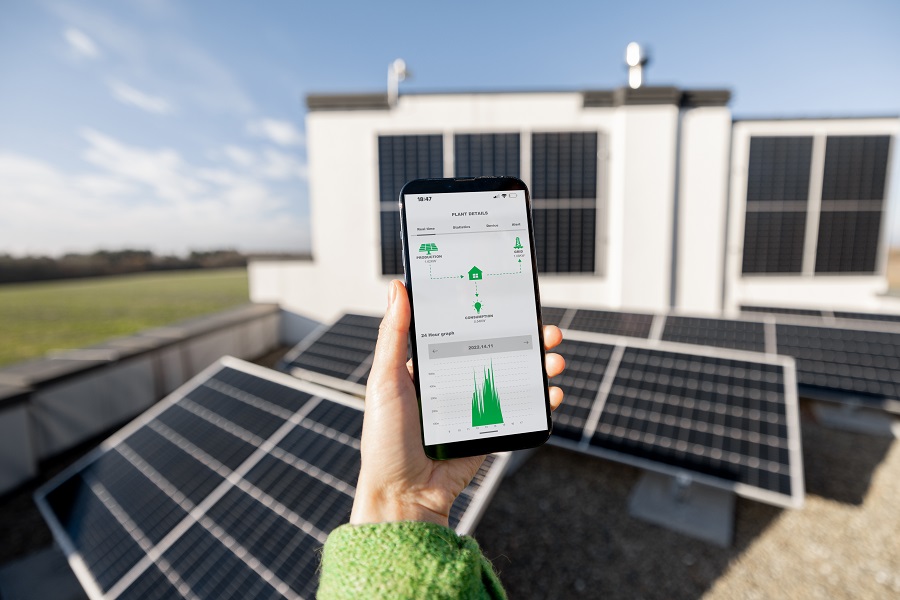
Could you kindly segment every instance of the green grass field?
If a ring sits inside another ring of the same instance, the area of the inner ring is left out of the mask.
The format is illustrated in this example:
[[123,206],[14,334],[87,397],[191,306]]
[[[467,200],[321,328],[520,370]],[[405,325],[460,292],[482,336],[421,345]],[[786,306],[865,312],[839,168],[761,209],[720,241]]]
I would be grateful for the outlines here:
[[247,269],[222,270],[149,273],[121,276],[0,286],[0,365],[42,356],[50,350],[78,348],[101,342],[112,337],[133,334],[142,330],[217,311],[249,302]]

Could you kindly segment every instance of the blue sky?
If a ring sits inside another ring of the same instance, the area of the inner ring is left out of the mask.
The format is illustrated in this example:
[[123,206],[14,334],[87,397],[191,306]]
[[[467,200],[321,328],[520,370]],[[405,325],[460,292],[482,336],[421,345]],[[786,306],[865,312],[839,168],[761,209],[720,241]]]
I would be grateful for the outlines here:
[[[173,2],[162,0],[72,2],[0,0],[0,213],[0,252],[43,253],[138,247],[169,253],[229,246],[251,251],[301,251],[309,244],[303,97],[306,93],[383,90],[388,62],[399,56],[405,58],[415,76],[401,88],[407,91],[490,89],[573,89],[618,87],[624,83],[623,48],[633,39],[651,46],[653,61],[647,72],[647,84],[732,88],[735,116],[771,116],[900,114],[900,3],[894,1],[820,2],[468,2]],[[900,222],[894,209],[892,240],[900,244]],[[891,198],[896,209],[897,185]]]

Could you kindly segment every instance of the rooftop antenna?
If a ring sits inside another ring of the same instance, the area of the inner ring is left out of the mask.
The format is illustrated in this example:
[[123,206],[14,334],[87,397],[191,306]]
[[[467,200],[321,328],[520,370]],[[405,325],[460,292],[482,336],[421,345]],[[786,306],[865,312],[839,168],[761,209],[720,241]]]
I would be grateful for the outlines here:
[[643,83],[643,70],[645,65],[649,62],[649,58],[642,47],[637,42],[630,42],[626,48],[626,63],[628,67],[628,79],[629,87],[633,89],[637,89],[641,87]]
[[391,107],[395,106],[397,102],[399,94],[399,83],[412,76],[411,72],[408,70],[405,62],[402,58],[398,58],[389,65],[387,81],[388,95],[388,102]]

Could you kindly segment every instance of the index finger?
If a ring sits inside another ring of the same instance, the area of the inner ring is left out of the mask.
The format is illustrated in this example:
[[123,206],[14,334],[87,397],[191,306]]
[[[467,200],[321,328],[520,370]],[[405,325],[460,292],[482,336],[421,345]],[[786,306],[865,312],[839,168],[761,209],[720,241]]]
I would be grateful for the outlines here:
[[556,325],[546,325],[543,330],[544,340],[544,346],[546,350],[551,350],[560,344],[563,339],[561,330]]

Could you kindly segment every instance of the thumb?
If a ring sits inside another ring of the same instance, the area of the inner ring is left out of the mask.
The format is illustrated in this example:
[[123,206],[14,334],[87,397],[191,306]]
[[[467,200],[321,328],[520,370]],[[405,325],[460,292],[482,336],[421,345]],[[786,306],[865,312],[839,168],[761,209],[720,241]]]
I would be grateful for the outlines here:
[[389,374],[397,377],[397,371],[408,379],[409,375],[406,366],[406,361],[410,319],[410,306],[405,287],[399,280],[392,280],[390,284],[388,296],[388,306],[384,317],[380,325],[372,371],[373,374]]

